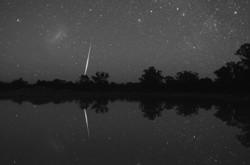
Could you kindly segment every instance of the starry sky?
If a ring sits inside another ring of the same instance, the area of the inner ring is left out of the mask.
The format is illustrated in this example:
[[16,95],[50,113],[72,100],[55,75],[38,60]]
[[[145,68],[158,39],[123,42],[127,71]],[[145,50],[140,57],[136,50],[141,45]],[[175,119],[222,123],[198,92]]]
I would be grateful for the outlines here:
[[197,72],[202,76],[214,77],[213,72],[228,61],[237,60],[233,55],[240,45],[250,41],[250,0],[0,0],[0,80],[7,82],[22,76],[25,80],[33,82],[39,79],[51,80],[55,78],[76,81],[83,72],[90,43],[92,44],[92,49],[88,72],[89,76],[98,71],[104,71],[109,73],[112,81],[120,82],[137,81],[143,70],[150,66],[154,66],[169,75],[173,75],[177,72],[184,70],[191,70]]

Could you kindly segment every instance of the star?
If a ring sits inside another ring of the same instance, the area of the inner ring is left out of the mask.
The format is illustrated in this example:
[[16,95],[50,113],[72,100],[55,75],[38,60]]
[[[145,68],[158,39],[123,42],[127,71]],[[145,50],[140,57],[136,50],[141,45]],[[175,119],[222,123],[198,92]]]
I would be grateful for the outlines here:
[[16,22],[19,23],[21,22],[21,19],[20,18],[16,18]]
[[142,23],[142,19],[140,18],[138,18],[137,21],[138,23]]

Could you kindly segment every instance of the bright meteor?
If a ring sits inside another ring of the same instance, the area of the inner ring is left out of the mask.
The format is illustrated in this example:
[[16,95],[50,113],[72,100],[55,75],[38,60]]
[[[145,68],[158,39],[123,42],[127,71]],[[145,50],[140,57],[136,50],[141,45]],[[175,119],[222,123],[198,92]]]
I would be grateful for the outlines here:
[[87,71],[89,63],[91,51],[92,47],[91,42],[90,44],[88,54],[86,64],[85,66],[84,75],[87,75]]

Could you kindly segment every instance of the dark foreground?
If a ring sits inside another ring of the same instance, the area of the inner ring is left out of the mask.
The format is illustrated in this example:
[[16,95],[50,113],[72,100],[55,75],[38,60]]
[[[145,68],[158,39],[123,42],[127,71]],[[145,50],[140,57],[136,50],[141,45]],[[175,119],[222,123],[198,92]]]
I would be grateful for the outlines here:
[[85,93],[64,91],[36,92],[13,91],[0,94],[0,129],[1,133],[0,140],[0,164],[16,164],[59,165],[98,164],[151,165],[180,164],[187,165],[200,164],[204,165],[219,164],[223,165],[250,164],[250,106],[249,97],[245,95],[225,95],[211,94],[207,95],[195,93],[190,94],[142,93],[97,93]]

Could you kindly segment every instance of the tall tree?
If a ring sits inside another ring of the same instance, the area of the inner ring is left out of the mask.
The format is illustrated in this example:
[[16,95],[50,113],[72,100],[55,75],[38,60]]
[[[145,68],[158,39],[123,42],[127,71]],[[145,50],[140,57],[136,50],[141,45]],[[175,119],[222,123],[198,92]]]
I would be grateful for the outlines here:
[[249,75],[250,77],[250,45],[249,43],[245,43],[247,44],[243,44],[236,52],[235,55],[239,57],[241,61],[237,62],[229,62],[224,66],[214,72],[217,77],[217,80],[230,83],[231,80],[235,81],[247,84],[250,80]]
[[250,43],[246,43],[242,45],[241,46],[236,52],[235,55],[239,56],[241,60],[245,60],[250,61]]
[[233,80],[235,80],[236,76],[237,77],[236,73],[237,75],[236,69],[238,64],[234,62],[227,62],[229,63],[225,63],[227,64],[214,72],[217,77],[217,80],[225,82],[229,82]]
[[149,68],[144,70],[142,75],[139,79],[142,84],[147,85],[153,86],[156,85],[161,85],[163,82],[164,78],[162,74],[162,71],[156,69],[156,68],[152,66],[150,67]]

